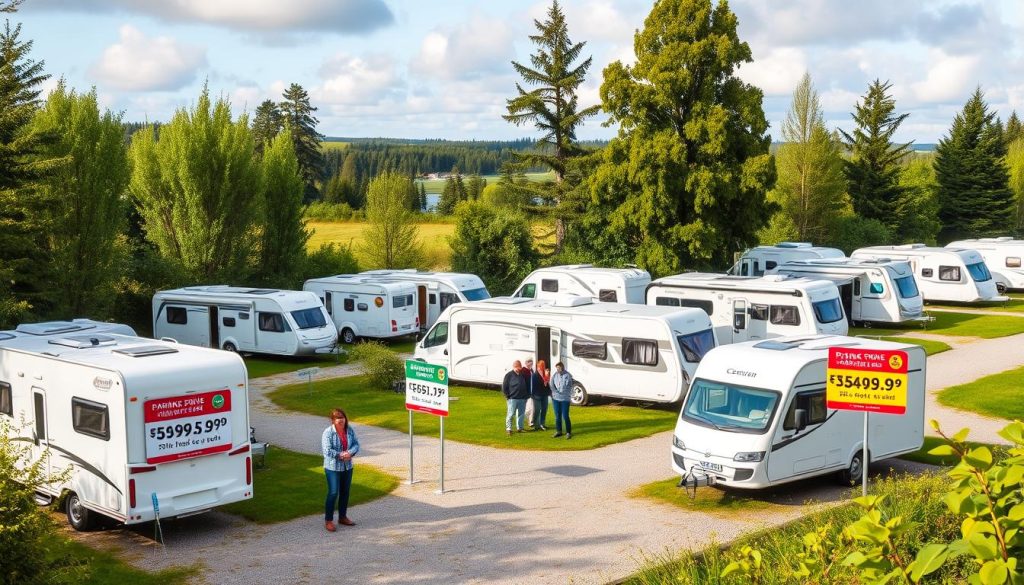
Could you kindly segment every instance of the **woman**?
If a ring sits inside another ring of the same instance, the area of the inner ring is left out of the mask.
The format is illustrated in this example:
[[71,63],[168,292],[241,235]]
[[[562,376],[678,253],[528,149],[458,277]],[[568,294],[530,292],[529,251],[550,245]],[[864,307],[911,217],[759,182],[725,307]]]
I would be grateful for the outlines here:
[[533,404],[534,418],[533,416],[534,429],[547,430],[546,424],[546,415],[548,407],[548,400],[551,394],[549,384],[551,375],[544,360],[538,360],[533,376],[531,387],[531,396]]
[[556,421],[556,433],[552,436],[556,438],[562,436],[563,421],[566,433],[566,439],[571,439],[572,435],[569,414],[569,408],[572,394],[573,378],[565,369],[563,362],[559,362],[555,365],[556,371],[551,378],[550,386]]
[[335,533],[334,512],[337,503],[339,523],[348,527],[356,524],[346,516],[353,472],[352,458],[359,452],[360,446],[354,431],[348,423],[347,415],[343,410],[336,408],[330,412],[331,425],[324,430],[321,443],[328,490],[325,506],[325,526],[327,531]]

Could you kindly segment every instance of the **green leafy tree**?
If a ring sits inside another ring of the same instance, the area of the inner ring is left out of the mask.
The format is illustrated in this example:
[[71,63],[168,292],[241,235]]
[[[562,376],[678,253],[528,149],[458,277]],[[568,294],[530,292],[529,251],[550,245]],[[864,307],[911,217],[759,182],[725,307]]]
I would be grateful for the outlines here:
[[314,115],[317,109],[311,106],[308,94],[304,88],[298,84],[292,83],[283,93],[283,100],[279,106],[284,122],[290,129],[293,145],[306,186],[305,201],[309,202],[319,197],[318,185],[322,178],[324,162],[320,144],[323,137],[315,130],[319,121]]
[[906,160],[900,175],[900,183],[903,193],[896,209],[896,230],[894,235],[899,242],[907,243],[920,242],[934,245],[941,226],[938,217],[937,185],[935,175],[934,154],[925,154],[913,155]]
[[264,219],[260,245],[260,260],[257,271],[263,282],[276,286],[285,287],[294,285],[298,268],[301,264],[310,234],[304,225],[302,217],[302,202],[304,185],[290,137],[282,131],[267,146],[261,162]]
[[1006,156],[1006,162],[1009,173],[1009,186],[1014,195],[1016,206],[1015,220],[1014,227],[1018,234],[1024,233],[1024,136],[1011,143]]
[[403,268],[414,267],[421,258],[421,253],[415,214],[409,209],[408,200],[409,178],[399,173],[387,172],[374,178],[370,183],[367,195],[366,215],[369,226],[366,233],[362,250],[370,268]]
[[979,87],[955,118],[948,136],[940,139],[936,152],[935,164],[938,187],[939,215],[943,228],[939,235],[942,241],[970,237],[1002,235],[1012,229],[1016,220],[1014,196],[1008,185],[1009,177],[1004,158],[1006,153],[1001,127],[996,123],[995,113],[989,111]]
[[255,142],[255,148],[257,155],[262,156],[265,146],[271,142],[284,128],[284,122],[283,115],[280,108],[276,102],[268,99],[263,101],[257,108],[254,114],[252,125],[252,131]]
[[455,213],[457,223],[454,234],[450,240],[452,251],[452,268],[456,271],[477,274],[493,294],[510,294],[521,280],[533,270],[538,257],[532,247],[532,237],[529,224],[522,214],[508,209],[496,208],[479,201],[470,201],[459,204]]

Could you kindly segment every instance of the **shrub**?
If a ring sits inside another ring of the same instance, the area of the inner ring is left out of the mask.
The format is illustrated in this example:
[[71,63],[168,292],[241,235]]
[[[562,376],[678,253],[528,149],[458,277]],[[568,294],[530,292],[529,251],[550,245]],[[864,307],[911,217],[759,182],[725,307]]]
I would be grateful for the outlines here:
[[313,202],[303,210],[303,215],[307,220],[324,221],[348,221],[352,219],[354,212],[351,206],[346,203]]
[[307,254],[303,262],[302,269],[299,274],[298,286],[301,288],[302,283],[308,279],[340,274],[353,274],[359,272],[359,266],[350,246],[344,246],[334,243],[325,243],[313,252]]
[[350,353],[353,361],[359,364],[362,373],[366,378],[371,387],[391,390],[393,382],[405,379],[405,365],[404,360],[380,342],[363,342],[354,346]]

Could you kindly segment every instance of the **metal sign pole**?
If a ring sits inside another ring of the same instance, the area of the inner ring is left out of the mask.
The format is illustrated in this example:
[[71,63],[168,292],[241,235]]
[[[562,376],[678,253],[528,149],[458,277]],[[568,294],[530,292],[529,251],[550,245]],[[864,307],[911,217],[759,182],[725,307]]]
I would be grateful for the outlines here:
[[409,485],[414,484],[414,464],[413,451],[414,447],[413,438],[413,411],[408,409],[409,423]]
[[867,496],[868,486],[868,441],[869,419],[869,412],[864,410],[864,431],[862,457],[862,496]]
[[444,437],[444,422],[446,417],[442,416],[440,417],[440,488],[438,493],[443,494],[444,492],[444,445],[445,444]]

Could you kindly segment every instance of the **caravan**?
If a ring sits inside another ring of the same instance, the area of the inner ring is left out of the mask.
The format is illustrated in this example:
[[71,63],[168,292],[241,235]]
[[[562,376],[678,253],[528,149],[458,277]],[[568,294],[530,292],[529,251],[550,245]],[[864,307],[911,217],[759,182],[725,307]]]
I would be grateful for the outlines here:
[[349,345],[362,337],[384,339],[416,334],[420,327],[418,312],[417,287],[413,282],[366,275],[337,275],[307,280],[302,290],[313,292],[318,296],[334,324],[341,341]]
[[415,359],[448,367],[450,378],[474,383],[499,384],[514,360],[542,359],[551,367],[562,361],[574,377],[573,404],[586,404],[591,396],[599,395],[655,402],[676,402],[682,397],[697,363],[714,344],[710,321],[701,310],[605,303],[594,303],[591,299],[567,295],[548,301],[508,297],[451,305],[416,347]]
[[948,243],[946,248],[967,249],[972,249],[980,253],[992,275],[999,293],[1009,290],[1019,290],[1024,289],[1024,268],[1021,263],[1024,258],[1024,240],[1018,240],[1008,237],[970,239]]
[[649,272],[633,267],[627,268],[606,268],[596,267],[590,264],[579,264],[548,267],[535,270],[522,281],[513,296],[534,299],[549,299],[559,295],[571,294],[588,298],[601,302],[643,304],[645,287],[650,283],[651,279]]
[[310,292],[225,286],[197,286],[157,292],[153,298],[153,331],[156,338],[169,338],[180,343],[235,351],[294,356],[330,352],[336,344],[337,333],[317,297]]
[[237,354],[124,335],[125,326],[76,321],[21,325],[14,331],[0,332],[0,419],[16,441],[24,441],[34,461],[41,461],[47,475],[67,474],[65,482],[39,486],[45,498],[63,498],[69,523],[78,530],[88,530],[101,515],[130,525],[156,519],[157,509],[161,518],[190,515],[253,497],[246,368]]
[[974,250],[931,247],[919,243],[893,246],[877,246],[858,249],[851,254],[852,258],[906,260],[911,266],[924,301],[981,302],[1004,302],[1009,298],[999,294],[995,282],[980,253]]
[[457,302],[476,301],[490,298],[490,294],[481,279],[477,275],[461,273],[420,271],[415,269],[405,270],[373,270],[360,273],[364,275],[412,282],[416,285],[418,313],[420,326],[423,331],[433,325],[441,313],[450,305]]
[[672,439],[671,464],[674,472],[684,477],[713,478],[711,482],[739,488],[763,488],[804,478],[838,472],[845,483],[855,483],[861,478],[864,413],[826,408],[826,375],[829,347],[838,346],[849,349],[906,351],[908,359],[905,415],[870,414],[869,459],[873,462],[918,450],[923,443],[925,404],[925,351],[919,346],[839,336],[814,336],[777,339],[723,346],[710,351],[700,363],[683,405]]
[[848,324],[843,311],[837,287],[830,281],[774,275],[759,277],[747,277],[695,272],[661,278],[651,283],[647,290],[647,304],[652,305],[700,308],[710,316],[719,345],[787,335],[810,334],[826,334],[845,335],[848,331]]
[[834,248],[813,246],[810,242],[781,242],[771,246],[759,246],[749,249],[743,253],[735,265],[727,272],[732,275],[745,276],[762,276],[779,265],[794,260],[842,258],[846,256],[841,249]]

